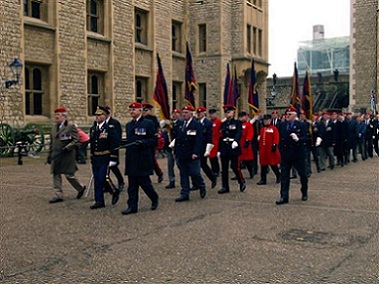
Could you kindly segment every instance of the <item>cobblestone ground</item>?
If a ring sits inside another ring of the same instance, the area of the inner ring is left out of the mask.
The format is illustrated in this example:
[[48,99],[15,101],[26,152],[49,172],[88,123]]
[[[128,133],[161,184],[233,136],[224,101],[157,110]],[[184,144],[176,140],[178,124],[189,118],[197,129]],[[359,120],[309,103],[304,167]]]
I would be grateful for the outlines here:
[[[152,177],[156,189],[160,196],[160,205],[156,211],[151,211],[149,199],[141,191],[139,214],[122,216],[121,211],[126,208],[127,194],[123,191],[118,204],[112,206],[108,195],[106,208],[95,211],[88,209],[93,202],[92,191],[87,198],[76,200],[76,192],[64,181],[65,202],[51,205],[47,202],[53,195],[51,190],[52,178],[43,156],[39,159],[24,158],[24,166],[18,166],[15,158],[0,160],[1,182],[0,278],[2,283],[378,283],[379,259],[378,217],[379,209],[378,157],[320,173],[314,173],[310,180],[309,200],[302,203],[298,180],[291,180],[291,197],[289,205],[276,206],[274,202],[279,196],[279,185],[275,184],[273,174],[269,173],[267,186],[257,186],[258,176],[247,180],[248,186],[244,193],[239,192],[237,183],[233,180],[230,194],[217,195],[218,187],[209,190],[205,200],[200,199],[199,192],[192,192],[189,203],[174,203],[180,189],[164,189],[167,184],[167,174],[163,183],[158,184],[156,176]],[[80,166],[77,177],[87,185],[91,175],[89,164]],[[165,170],[166,159],[159,159],[160,163]]]

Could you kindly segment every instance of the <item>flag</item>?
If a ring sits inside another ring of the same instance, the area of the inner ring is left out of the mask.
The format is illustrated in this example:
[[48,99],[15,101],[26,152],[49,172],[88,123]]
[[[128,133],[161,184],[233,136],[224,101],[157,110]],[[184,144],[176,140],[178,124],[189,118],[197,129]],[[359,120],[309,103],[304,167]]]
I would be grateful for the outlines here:
[[193,65],[192,60],[192,56],[190,51],[188,41],[186,44],[186,61],[185,80],[186,80],[185,87],[185,94],[184,99],[189,103],[195,108],[195,93],[197,89],[197,87],[194,75]]
[[227,67],[225,80],[224,91],[224,105],[231,104],[230,102],[232,87],[231,81],[230,70],[229,63],[227,63]]
[[238,87],[238,78],[237,73],[236,66],[234,66],[234,72],[232,82],[231,102],[232,105],[237,107],[237,102],[240,96],[239,90]]
[[372,115],[377,115],[378,112],[377,111],[376,104],[375,91],[373,88],[371,91],[370,101],[371,111],[374,114]]
[[292,82],[291,95],[290,104],[296,108],[297,110],[297,114],[300,115],[301,107],[301,102],[299,90],[298,77],[298,72],[296,64],[296,61],[294,64],[294,73],[292,78]]
[[155,103],[160,110],[159,114],[161,119],[165,119],[169,120],[170,118],[170,114],[168,96],[167,86],[163,71],[159,54],[157,54],[158,72],[157,71],[156,83],[154,91],[153,99]]
[[253,58],[252,60],[252,64],[251,68],[250,81],[248,97],[248,102],[249,106],[252,110],[254,114],[259,112],[259,101],[258,92],[256,88],[256,80],[255,63]]
[[306,73],[303,84],[302,104],[302,108],[305,112],[307,120],[308,119],[313,120],[313,103],[311,90],[311,86],[309,73],[307,70]]

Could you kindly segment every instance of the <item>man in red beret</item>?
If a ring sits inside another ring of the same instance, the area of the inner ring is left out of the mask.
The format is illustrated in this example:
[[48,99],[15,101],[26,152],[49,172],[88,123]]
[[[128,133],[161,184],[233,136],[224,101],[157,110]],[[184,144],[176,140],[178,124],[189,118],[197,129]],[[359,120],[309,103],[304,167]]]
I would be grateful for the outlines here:
[[229,178],[228,174],[229,170],[229,163],[234,173],[237,178],[239,184],[239,188],[241,192],[245,191],[246,187],[246,183],[244,178],[242,175],[239,164],[238,157],[241,153],[240,141],[242,133],[242,123],[234,118],[236,107],[232,105],[223,105],[226,120],[221,124],[221,135],[219,147],[222,169],[222,188],[217,192],[220,194],[224,194],[230,192],[229,182]]
[[176,137],[174,150],[177,163],[180,173],[181,191],[179,197],[174,200],[177,202],[189,201],[190,187],[189,177],[191,177],[194,186],[200,189],[200,197],[203,198],[206,196],[206,191],[205,184],[200,171],[200,158],[202,146],[202,125],[196,120],[193,117],[194,108],[189,105],[183,107],[182,110],[183,123]]
[[294,167],[300,176],[301,186],[302,200],[305,201],[308,199],[308,178],[306,172],[306,160],[304,144],[305,144],[308,138],[308,133],[304,124],[297,119],[297,110],[291,105],[286,111],[286,121],[279,124],[279,131],[280,137],[279,148],[281,156],[281,182],[280,199],[275,202],[278,206],[289,202],[290,172],[292,167]]
[[76,148],[79,142],[76,125],[67,120],[67,112],[65,108],[61,107],[56,109],[55,110],[55,115],[56,125],[53,126],[50,133],[51,138],[47,163],[51,165],[51,172],[53,175],[53,186],[55,194],[55,197],[48,202],[51,203],[55,203],[62,202],[63,200],[62,182],[61,175],[63,174],[69,182],[77,191],[77,200],[82,197],[86,187],[80,184],[75,175],[75,173],[78,169],[76,163]]
[[[153,123],[156,133],[158,136],[159,127],[160,127],[158,119],[156,116],[152,114],[153,105],[149,103],[144,103],[142,104],[143,110],[143,117],[149,120]],[[156,174],[158,177],[158,183],[161,183],[163,180],[163,171],[162,171],[158,162],[156,156],[157,149],[155,149],[154,154],[154,170]]]
[[151,210],[156,210],[158,206],[159,197],[152,185],[150,177],[153,173],[154,163],[154,149],[157,144],[157,135],[155,127],[151,120],[145,118],[142,114],[142,106],[137,102],[129,105],[130,115],[133,119],[126,124],[126,130],[127,144],[132,144],[128,148],[125,155],[125,173],[128,177],[128,194],[127,209],[121,212],[124,215],[134,214],[138,212],[139,194],[139,187],[141,187],[151,201]]

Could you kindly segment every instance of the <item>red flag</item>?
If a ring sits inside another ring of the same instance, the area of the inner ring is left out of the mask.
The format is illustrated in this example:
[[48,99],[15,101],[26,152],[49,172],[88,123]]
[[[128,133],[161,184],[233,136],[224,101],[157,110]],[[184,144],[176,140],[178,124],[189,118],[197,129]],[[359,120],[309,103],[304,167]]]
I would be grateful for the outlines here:
[[160,110],[160,118],[169,120],[170,118],[170,113],[168,99],[168,94],[166,81],[164,76],[160,58],[158,54],[157,55],[158,71],[157,73],[156,82],[153,99],[156,104]]
[[188,41],[186,44],[186,61],[185,80],[186,80],[185,85],[185,95],[184,99],[190,103],[195,109],[195,93],[197,89],[196,81],[195,80],[193,66],[192,60],[192,56],[190,51]]

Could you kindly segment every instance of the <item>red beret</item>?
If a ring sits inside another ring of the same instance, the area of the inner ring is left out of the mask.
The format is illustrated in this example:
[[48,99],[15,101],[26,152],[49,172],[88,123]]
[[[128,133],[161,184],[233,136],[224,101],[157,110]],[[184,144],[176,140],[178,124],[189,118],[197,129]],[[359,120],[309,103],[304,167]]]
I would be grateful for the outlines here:
[[199,112],[206,112],[206,108],[202,106],[201,106],[199,107],[198,107],[196,111]]
[[143,108],[152,109],[153,107],[154,106],[148,103],[143,103],[142,106]]
[[54,112],[57,113],[66,113],[67,112],[65,108],[63,107],[58,107],[60,108],[56,108]]
[[186,105],[188,106],[184,106],[182,109],[182,111],[186,110],[187,111],[194,111],[194,108],[190,105]]
[[278,111],[277,110],[273,110],[272,113],[273,114],[278,114]]
[[297,109],[293,106],[291,105],[286,109],[286,113],[293,112],[297,113]]
[[171,112],[181,114],[181,111],[179,109],[175,109]]
[[138,102],[134,102],[128,106],[130,107],[128,108],[132,108],[141,109],[142,108],[142,104]]
[[236,107],[232,105],[228,104],[227,104],[223,106],[224,111],[225,111],[234,110],[232,111],[236,110]]

